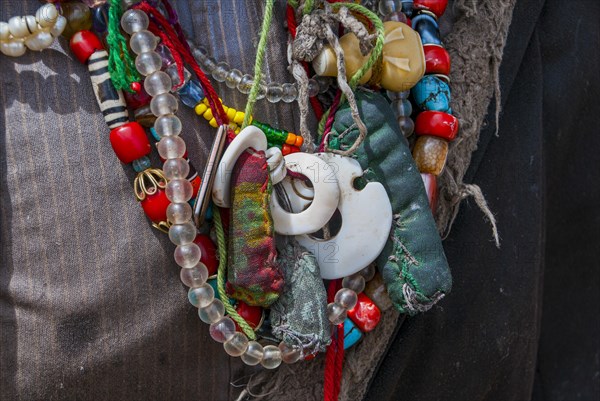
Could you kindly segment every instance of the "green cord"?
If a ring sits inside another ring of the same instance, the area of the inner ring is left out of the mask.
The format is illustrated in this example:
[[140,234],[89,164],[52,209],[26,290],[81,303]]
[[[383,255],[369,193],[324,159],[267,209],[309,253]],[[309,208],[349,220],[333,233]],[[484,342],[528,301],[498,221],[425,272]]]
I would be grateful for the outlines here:
[[304,15],[309,14],[312,10],[314,6],[314,0],[306,0],[304,4],[303,13]]
[[139,81],[140,77],[128,49],[126,40],[120,31],[120,20],[122,13],[120,0],[109,0],[110,6],[108,16],[108,34],[106,39],[109,49],[109,54],[108,67],[112,82],[116,89],[126,90],[132,92],[134,91],[130,88],[131,83]]
[[384,28],[383,23],[379,17],[371,11],[360,4],[354,3],[330,3],[330,6],[335,10],[344,7],[352,11],[358,12],[370,20],[373,24],[377,32],[377,38],[376,43],[367,62],[354,74],[349,83],[350,87],[354,90],[362,78],[375,63],[376,63],[382,52],[384,41]]
[[260,36],[260,40],[258,45],[254,71],[254,80],[245,109],[245,114],[242,126],[242,130],[249,125],[253,109],[260,89],[262,74],[262,67],[264,60],[265,51],[266,51],[267,38],[271,23],[273,14],[273,8],[274,0],[267,0],[265,6],[265,13]]
[[256,335],[253,329],[235,309],[231,304],[225,290],[225,279],[227,260],[227,255],[224,232],[219,209],[214,206],[213,213],[213,218],[215,226],[218,245],[219,259],[218,276],[217,274],[218,293],[227,313],[238,325],[250,340],[256,340]]

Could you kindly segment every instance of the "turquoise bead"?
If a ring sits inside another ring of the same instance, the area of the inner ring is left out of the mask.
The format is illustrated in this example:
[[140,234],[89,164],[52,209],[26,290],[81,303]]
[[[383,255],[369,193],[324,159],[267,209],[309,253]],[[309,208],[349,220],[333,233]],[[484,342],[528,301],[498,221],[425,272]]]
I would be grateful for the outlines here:
[[[212,286],[214,290],[215,298],[216,298],[222,301],[222,300],[218,291],[218,285],[216,276],[213,277],[215,278],[209,278],[207,281],[208,284]],[[231,298],[229,298],[229,303],[233,306],[235,306],[235,300]]]
[[135,171],[139,173],[151,167],[151,163],[150,159],[146,156],[140,157],[142,158],[137,159],[132,162],[132,165]]
[[439,27],[436,18],[428,14],[423,14],[418,15],[412,19],[412,28],[419,33],[423,45],[429,44],[442,45],[441,41]]
[[150,131],[152,136],[158,143],[161,139],[160,136],[159,136],[153,126],[152,128],[151,126]]
[[449,112],[450,110],[451,93],[449,85],[438,77],[431,75],[426,75],[412,88],[411,93],[416,104],[421,110],[425,110],[445,112]]
[[344,322],[344,349],[348,349],[353,346],[362,338],[363,334],[353,322],[347,317]]

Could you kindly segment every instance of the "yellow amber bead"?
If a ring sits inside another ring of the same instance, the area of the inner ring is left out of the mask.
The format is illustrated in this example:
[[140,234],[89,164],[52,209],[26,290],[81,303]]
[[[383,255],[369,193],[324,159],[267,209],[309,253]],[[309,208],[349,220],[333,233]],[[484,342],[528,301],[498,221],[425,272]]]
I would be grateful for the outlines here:
[[238,124],[242,124],[244,120],[244,112],[238,111],[237,111],[233,119],[234,122]]
[[208,108],[204,103],[199,103],[199,104],[195,106],[195,111],[197,115],[203,115],[204,113]]
[[288,135],[285,141],[286,144],[291,145],[295,145],[296,139],[296,135],[292,133],[288,133]]
[[448,142],[440,138],[429,136],[420,136],[416,142],[413,151],[413,157],[421,173],[426,173],[438,176],[442,171],[446,162],[448,151]]
[[210,121],[214,117],[211,109],[209,108],[208,108],[203,115],[203,116],[205,119]]
[[209,125],[214,128],[217,128],[218,126],[217,122],[215,118],[213,118],[209,121]]

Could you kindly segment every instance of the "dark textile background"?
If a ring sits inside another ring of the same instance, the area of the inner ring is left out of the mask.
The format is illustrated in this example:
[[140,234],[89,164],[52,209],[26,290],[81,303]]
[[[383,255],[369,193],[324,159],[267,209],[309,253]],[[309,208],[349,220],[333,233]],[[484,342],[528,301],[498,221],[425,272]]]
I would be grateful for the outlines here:
[[[500,74],[504,107],[498,137],[494,136],[494,118],[489,117],[466,181],[480,184],[498,220],[503,247],[498,251],[475,203],[467,200],[445,245],[455,281],[453,292],[435,309],[422,316],[405,320],[372,382],[368,400],[595,400],[600,395],[599,306],[599,159],[600,143],[596,120],[600,117],[598,76],[600,3],[596,0],[524,0],[518,1]],[[222,400],[234,398],[239,391],[228,384],[244,375],[238,360],[226,358],[221,346],[213,342],[185,298],[167,238],[150,228],[131,194],[131,174],[117,162],[106,142],[108,133],[93,98],[86,69],[71,58],[68,48],[59,47],[13,60],[0,55],[0,193],[2,257],[0,275],[0,399],[136,400],[141,399]],[[183,21],[197,43],[203,43],[215,57],[245,72],[251,71],[253,48],[263,13],[261,2],[211,1],[176,0]],[[181,112],[191,156],[205,154],[210,143],[210,130],[189,112]],[[293,106],[269,107],[259,102],[257,113],[275,125],[297,131]],[[284,68],[282,46],[276,45],[267,51],[267,75],[275,82],[291,81]],[[0,19],[36,11],[39,1],[9,0],[0,2]],[[232,105],[243,107],[245,97],[222,87]],[[284,40],[284,26],[277,25],[272,43]],[[278,2],[276,13],[283,14],[283,2]],[[201,156],[192,160],[202,169]]]
[[598,81],[600,37],[600,2],[590,0],[564,1],[517,1],[501,68],[501,80],[503,109],[498,137],[494,136],[493,104],[465,182],[480,184],[498,220],[503,245],[498,251],[490,240],[489,228],[481,222],[481,215],[473,201],[464,206],[445,245],[454,278],[453,292],[437,310],[404,321],[371,386],[368,400],[592,400],[600,398],[600,268],[599,264],[600,218],[599,206],[600,140],[598,127],[600,88]]

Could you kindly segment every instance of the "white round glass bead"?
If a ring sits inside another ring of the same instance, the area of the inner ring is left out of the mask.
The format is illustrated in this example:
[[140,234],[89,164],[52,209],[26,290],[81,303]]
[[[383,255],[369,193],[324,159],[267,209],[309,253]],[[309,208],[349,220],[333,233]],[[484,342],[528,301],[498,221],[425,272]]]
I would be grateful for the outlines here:
[[242,355],[246,350],[248,346],[248,339],[244,333],[236,332],[230,339],[223,344],[225,352],[229,355],[233,357],[237,357]]

